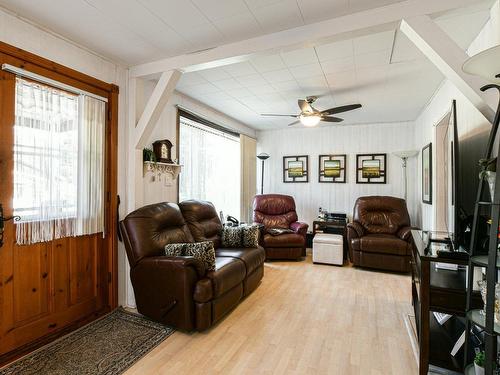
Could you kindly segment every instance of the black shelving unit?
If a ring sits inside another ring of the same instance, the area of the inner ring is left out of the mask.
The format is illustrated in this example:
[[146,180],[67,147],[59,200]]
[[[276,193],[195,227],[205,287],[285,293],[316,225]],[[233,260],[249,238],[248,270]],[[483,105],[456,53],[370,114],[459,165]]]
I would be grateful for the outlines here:
[[[477,191],[473,223],[471,236],[468,281],[467,279],[466,328],[465,353],[469,353],[468,348],[470,341],[472,324],[484,328],[485,375],[493,375],[495,371],[497,354],[497,337],[500,333],[500,325],[494,322],[495,292],[495,285],[497,281],[497,272],[500,268],[500,261],[497,256],[499,243],[500,205],[500,141],[495,154],[493,153],[500,119],[500,97],[497,110],[492,126],[489,137],[485,158],[489,160],[496,156],[496,178],[493,198],[489,201],[484,199],[487,182],[482,178]],[[486,281],[487,289],[485,315],[481,314],[479,309],[472,309],[472,297],[474,282],[474,267],[486,267]],[[479,248],[477,230],[478,232],[479,217],[485,210],[489,210],[488,214],[491,219],[487,254],[481,254],[481,249]],[[465,374],[474,375],[474,366],[471,358],[465,355]],[[482,91],[496,89],[500,92],[500,86],[493,84],[481,87]],[[470,178],[477,178],[477,176],[470,176]]]

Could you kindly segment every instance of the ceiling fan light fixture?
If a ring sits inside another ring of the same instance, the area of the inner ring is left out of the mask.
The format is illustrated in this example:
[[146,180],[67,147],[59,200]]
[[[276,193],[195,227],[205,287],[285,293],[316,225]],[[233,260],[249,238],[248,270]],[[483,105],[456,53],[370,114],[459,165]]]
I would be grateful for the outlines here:
[[321,120],[321,116],[317,115],[318,114],[309,115],[305,114],[301,114],[299,117],[300,122],[305,126],[308,127],[313,127],[317,125]]

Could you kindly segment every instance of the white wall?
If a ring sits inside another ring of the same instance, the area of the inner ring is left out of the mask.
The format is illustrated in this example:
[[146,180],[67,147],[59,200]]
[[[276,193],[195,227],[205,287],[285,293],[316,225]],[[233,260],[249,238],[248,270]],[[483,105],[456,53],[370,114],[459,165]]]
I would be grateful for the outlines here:
[[[118,193],[122,198],[122,202],[125,201],[126,182],[125,169],[125,159],[124,155],[125,149],[126,110],[126,84],[128,76],[127,69],[58,36],[15,16],[0,8],[0,40],[4,42],[51,60],[106,82],[118,85],[120,89],[119,101],[118,166]],[[119,279],[119,303],[122,304],[125,300],[125,287],[126,273],[124,265],[126,261],[124,247],[120,244],[118,249]],[[126,212],[123,205],[120,210],[120,217]]]
[[[312,225],[312,221],[317,217],[319,206],[329,211],[342,212],[352,215],[355,200],[360,196],[369,195],[386,195],[404,197],[401,159],[391,154],[395,151],[414,150],[414,122],[409,122],[396,123],[357,125],[324,125],[317,128],[307,128],[301,127],[258,132],[258,152],[268,152],[271,157],[265,162],[264,193],[279,193],[292,195],[295,199],[300,220]],[[387,153],[387,184],[356,184],[356,153]],[[318,158],[319,154],[347,154],[347,183],[318,183]],[[283,183],[283,158],[287,155],[309,155],[309,183]],[[416,165],[414,157],[408,164],[408,203],[410,214],[414,218],[416,172]],[[261,173],[259,162],[257,177],[259,186]]]
[[[421,149],[425,145],[431,142],[435,145],[435,140],[434,127],[445,114],[450,110],[453,98],[457,101],[457,122],[460,129],[461,137],[471,137],[478,133],[490,129],[491,125],[484,117],[456,87],[450,81],[445,80],[416,120],[415,123],[415,142],[417,149]],[[494,46],[500,44],[500,6],[498,0],[491,9],[491,14],[490,19],[485,25],[468,49],[468,54],[473,55],[483,50]],[[417,184],[417,193],[418,201],[416,213],[416,224],[424,229],[431,230],[435,229],[434,205],[425,204],[421,202],[421,185]],[[433,175],[433,186],[436,186],[436,172]],[[436,170],[437,166],[434,157],[433,164],[433,170]],[[419,182],[421,178],[421,172],[419,167],[418,176]],[[418,163],[419,166],[421,162],[419,154]],[[493,93],[496,103],[496,93]],[[471,176],[471,178],[477,178],[477,176]]]
[[[177,105],[182,107],[195,113],[206,119],[242,134],[255,138],[256,134],[255,130],[232,118],[187,96],[175,91],[167,104],[148,141],[149,148],[154,141],[161,139],[168,139],[175,145],[172,149],[172,154],[174,159],[177,152],[176,146],[177,142],[176,126],[177,116]],[[165,201],[173,202],[177,202],[177,180],[170,186],[165,186],[164,182],[159,180],[153,181],[148,177],[143,177],[143,198],[142,205]],[[150,93],[153,90],[155,82],[147,81],[142,83],[144,84],[144,95],[141,99],[138,108],[140,114]]]

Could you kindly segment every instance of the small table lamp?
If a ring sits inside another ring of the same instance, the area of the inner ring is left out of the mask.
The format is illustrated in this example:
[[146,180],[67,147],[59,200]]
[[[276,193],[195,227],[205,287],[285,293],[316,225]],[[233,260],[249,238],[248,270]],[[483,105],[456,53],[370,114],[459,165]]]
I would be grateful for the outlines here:
[[404,182],[404,196],[405,202],[407,199],[407,169],[406,171],[407,165],[407,159],[414,156],[418,155],[419,151],[417,150],[409,150],[407,151],[401,151],[393,152],[394,155],[399,157],[402,161],[403,174]]
[[262,166],[261,183],[261,194],[263,194],[264,173],[264,163],[270,156],[269,154],[265,153],[261,153],[256,157],[262,161]]

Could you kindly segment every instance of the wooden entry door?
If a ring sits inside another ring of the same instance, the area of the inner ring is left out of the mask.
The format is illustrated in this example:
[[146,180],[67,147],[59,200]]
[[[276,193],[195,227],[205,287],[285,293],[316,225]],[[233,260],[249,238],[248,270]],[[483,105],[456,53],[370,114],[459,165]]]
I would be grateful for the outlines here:
[[[3,235],[3,245],[0,249],[0,359],[8,353],[30,346],[76,323],[99,315],[109,309],[109,267],[108,238],[103,238],[102,233],[86,236],[65,238],[47,242],[23,246],[17,245],[15,241],[15,223],[7,221]],[[14,161],[13,145],[14,137],[15,91],[16,76],[10,73],[0,70],[0,202],[3,206],[5,218],[13,214]]]

